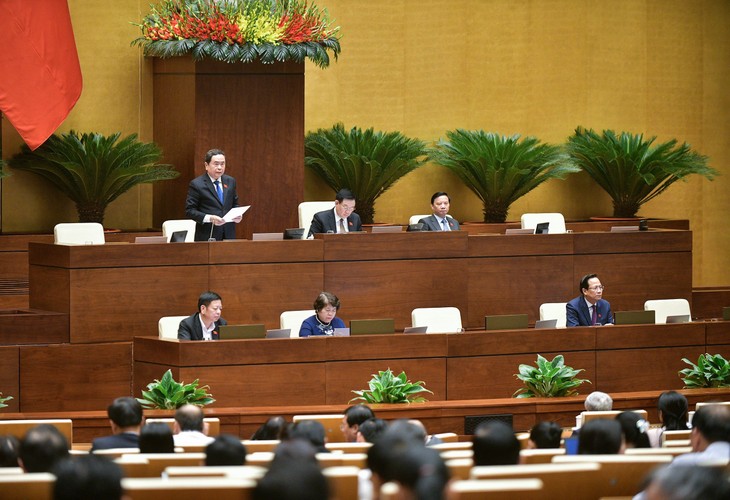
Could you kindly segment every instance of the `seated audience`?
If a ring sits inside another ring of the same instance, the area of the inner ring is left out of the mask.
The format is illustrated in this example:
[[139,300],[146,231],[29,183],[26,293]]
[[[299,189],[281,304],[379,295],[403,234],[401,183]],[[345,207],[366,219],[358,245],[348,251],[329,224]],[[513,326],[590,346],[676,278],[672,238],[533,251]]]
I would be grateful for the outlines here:
[[683,465],[685,466],[662,467],[652,473],[648,486],[645,491],[635,497],[635,499],[658,500],[725,500],[730,498],[730,483],[721,469],[714,467]]
[[228,434],[221,434],[214,439],[205,449],[206,455],[205,466],[236,466],[245,465],[246,457],[246,449],[242,442],[235,436]]
[[139,445],[140,453],[175,453],[175,447],[172,430],[166,423],[160,422],[152,422],[144,425],[141,429],[139,440]]
[[7,436],[0,436],[0,467],[18,467],[18,454],[19,442],[17,438],[8,434]]
[[116,399],[107,407],[107,412],[112,431],[112,435],[94,439],[92,443],[91,452],[104,449],[123,448],[138,448],[139,435],[143,417],[143,412],[142,407],[136,399],[131,397],[121,397]]
[[314,303],[314,307],[315,315],[304,320],[300,328],[299,337],[320,336],[326,335],[333,336],[335,328],[346,328],[345,323],[340,319],[335,316],[340,307],[340,301],[336,296],[328,292],[321,292],[318,296]]
[[635,412],[631,411],[624,411],[616,416],[616,420],[620,423],[624,437],[626,448],[651,448],[648,435],[649,426],[648,422]]
[[598,391],[594,391],[589,394],[586,398],[584,405],[586,411],[608,411],[612,410],[612,405],[613,401],[611,397],[606,393]]
[[514,465],[519,463],[521,446],[511,427],[503,422],[499,421],[486,421],[478,425],[472,440],[473,458],[475,466],[509,465]]
[[276,417],[271,417],[257,429],[250,439],[253,440],[282,440],[282,435],[286,427],[287,421],[281,416],[274,416]]
[[384,433],[388,426],[387,422],[385,420],[373,417],[366,420],[361,424],[359,425],[357,435],[356,442],[364,442],[373,443]]
[[219,337],[219,327],[227,324],[226,320],[221,317],[222,311],[222,301],[221,296],[214,292],[210,291],[206,291],[199,296],[198,305],[198,311],[180,322],[178,333],[178,339],[183,340],[192,340],[196,341],[205,340],[217,340]]
[[661,436],[665,430],[688,430],[688,403],[685,396],[675,391],[668,391],[661,394],[658,401],[658,410],[659,420],[662,424],[662,427],[649,429],[648,433],[650,442],[653,447],[659,447],[661,443]]
[[692,422],[693,427],[690,436],[690,441],[693,452],[676,457],[672,463],[674,465],[695,465],[707,460],[721,459],[726,460],[730,457],[730,408],[725,405],[705,405],[696,410]]
[[20,444],[18,454],[18,464],[27,472],[51,472],[54,466],[60,461],[69,456],[68,447],[68,443],[64,435],[55,427],[49,424],[41,424],[27,431]]
[[357,434],[360,424],[369,419],[374,418],[374,413],[371,408],[363,404],[357,404],[349,407],[345,410],[343,419],[340,428],[347,442],[355,442],[357,439]]
[[252,494],[253,500],[328,500],[330,496],[329,485],[319,466],[315,463],[304,460],[289,459],[276,463],[272,462],[267,472],[257,483]]
[[328,452],[325,446],[326,439],[324,427],[321,422],[313,420],[302,420],[297,422],[289,429],[288,436],[288,440],[293,440],[300,439],[308,442],[312,444],[318,452]]
[[53,489],[53,500],[117,500],[123,497],[121,481],[123,475],[120,466],[105,457],[89,454],[77,457],[64,459],[53,469],[56,479]]
[[296,461],[303,461],[312,463],[318,466],[318,461],[316,457],[317,449],[308,440],[298,439],[283,441],[277,445],[274,451],[274,455],[270,467],[279,462]]
[[540,449],[559,448],[562,435],[562,429],[556,422],[542,421],[535,425],[530,432],[530,437],[527,446],[528,449]]
[[204,421],[204,415],[202,409],[197,406],[186,404],[176,410],[175,417],[174,441],[175,445],[180,447],[200,445],[208,445],[214,439],[206,435],[207,430]]
[[578,454],[618,454],[624,452],[624,439],[621,426],[617,420],[609,419],[598,419],[587,422],[581,429],[578,444]]

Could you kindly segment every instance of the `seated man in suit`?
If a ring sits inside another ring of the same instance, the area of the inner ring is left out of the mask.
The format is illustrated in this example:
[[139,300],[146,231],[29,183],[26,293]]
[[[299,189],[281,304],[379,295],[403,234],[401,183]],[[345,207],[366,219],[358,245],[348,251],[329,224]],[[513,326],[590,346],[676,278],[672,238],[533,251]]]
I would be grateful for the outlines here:
[[613,324],[613,317],[610,306],[610,303],[602,299],[602,295],[604,288],[596,274],[587,274],[581,279],[579,287],[582,295],[573,299],[566,304],[566,323],[568,327],[602,325]]
[[92,443],[91,452],[103,449],[124,448],[138,448],[139,435],[143,417],[143,410],[141,405],[135,398],[129,397],[118,397],[108,407],[107,411],[113,435],[94,439]]
[[421,219],[418,221],[424,225],[423,230],[434,231],[455,231],[459,230],[459,223],[451,217],[447,217],[450,207],[450,198],[446,192],[435,192],[431,198],[431,204],[433,215]]
[[219,327],[228,323],[221,317],[222,309],[222,299],[216,292],[208,291],[201,294],[198,301],[198,312],[181,321],[178,332],[178,340],[218,340]]
[[362,230],[361,220],[358,214],[354,213],[356,202],[355,198],[351,191],[347,189],[341,189],[336,193],[335,207],[331,210],[326,210],[315,214],[312,221],[308,235],[308,238],[317,233],[344,233]]

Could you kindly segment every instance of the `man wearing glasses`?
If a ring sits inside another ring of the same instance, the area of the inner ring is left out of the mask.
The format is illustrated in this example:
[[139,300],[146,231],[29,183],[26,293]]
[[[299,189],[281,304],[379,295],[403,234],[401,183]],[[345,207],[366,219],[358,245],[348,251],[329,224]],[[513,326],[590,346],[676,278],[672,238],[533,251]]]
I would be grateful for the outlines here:
[[577,297],[566,304],[566,323],[568,327],[581,326],[599,326],[609,324],[613,324],[613,317],[609,302],[602,299],[604,288],[596,274],[588,274],[581,279],[580,284],[581,296]]
[[356,202],[353,193],[347,189],[341,189],[336,195],[335,205],[333,209],[316,213],[313,218],[308,236],[310,239],[314,233],[344,233],[362,230],[361,220],[358,214],[354,213]]

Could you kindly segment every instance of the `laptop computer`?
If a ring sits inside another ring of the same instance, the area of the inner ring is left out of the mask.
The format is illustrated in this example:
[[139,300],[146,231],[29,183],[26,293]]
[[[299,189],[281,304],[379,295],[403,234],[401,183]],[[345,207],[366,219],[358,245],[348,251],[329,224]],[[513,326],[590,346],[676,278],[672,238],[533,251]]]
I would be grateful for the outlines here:
[[547,329],[556,328],[557,326],[557,319],[546,319],[544,320],[539,320],[535,322],[535,328],[538,329]]
[[534,229],[526,228],[508,228],[504,231],[506,235],[527,234],[534,234],[535,230]]
[[610,232],[625,232],[636,231],[640,230],[638,225],[635,226],[613,226],[610,228]]
[[283,239],[287,240],[288,239],[302,239],[304,231],[304,228],[288,228],[283,231]]
[[379,334],[390,334],[395,332],[395,326],[394,319],[367,319],[363,320],[350,320],[350,335]]
[[398,233],[402,232],[402,226],[398,225],[389,225],[385,226],[372,226],[371,231],[373,233]]
[[528,329],[528,314],[515,314],[513,315],[503,315],[485,316],[485,329],[488,330]]
[[614,314],[614,323],[617,325],[646,324],[655,324],[655,310],[637,310],[635,311],[616,311]]
[[272,330],[267,330],[265,338],[269,339],[274,338],[291,338],[291,329],[270,329]]
[[176,231],[172,233],[170,240],[171,244],[173,242],[185,242],[187,235],[188,231],[186,230],[182,230],[180,231]]
[[678,315],[668,315],[666,318],[666,323],[670,324],[671,323],[684,323],[691,322],[691,320],[690,315],[686,314],[680,314]]
[[[350,336],[350,328],[335,328],[334,331],[333,336],[338,337],[345,337]],[[317,336],[312,336],[315,337]]]
[[535,228],[535,234],[548,234],[549,232],[549,222],[541,222],[543,223],[538,223]]
[[136,236],[135,239],[135,244],[148,244],[167,243],[167,238],[164,236]]
[[252,233],[252,240],[257,241],[270,241],[283,240],[284,238],[283,233]]
[[427,333],[427,326],[412,326],[410,327],[405,327],[403,333],[408,334],[422,334]]
[[228,325],[220,326],[219,331],[219,340],[240,339],[263,339],[266,335],[266,329],[264,324],[248,324],[246,325]]

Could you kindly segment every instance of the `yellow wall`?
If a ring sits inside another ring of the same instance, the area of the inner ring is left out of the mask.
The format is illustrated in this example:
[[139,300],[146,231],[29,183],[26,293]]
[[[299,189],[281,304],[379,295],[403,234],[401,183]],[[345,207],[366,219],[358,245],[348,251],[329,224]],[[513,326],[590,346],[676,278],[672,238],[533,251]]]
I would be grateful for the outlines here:
[[[325,71],[307,64],[305,130],[327,127],[340,120],[347,125],[399,131],[430,142],[442,137],[445,131],[456,127],[536,136],[546,142],[563,142],[577,125],[637,132],[688,141],[724,174],[712,183],[699,177],[676,185],[639,212],[646,217],[689,218],[694,234],[694,286],[730,285],[730,235],[726,221],[730,210],[730,105],[726,83],[730,78],[730,2],[723,0],[366,0],[319,0],[342,27],[342,56]],[[61,129],[138,132],[143,139],[151,140],[151,84],[149,66],[128,43],[139,33],[129,22],[140,19],[150,3],[146,0],[69,0],[84,77],[84,89],[81,100]],[[430,193],[444,189],[452,195],[452,212],[459,220],[481,220],[481,206],[476,197],[449,172],[429,164],[400,181],[376,203],[376,220],[404,222],[410,214],[428,212]],[[58,219],[74,220],[74,208],[38,180],[17,173],[3,181],[3,232],[49,230]],[[611,214],[611,200],[584,174],[575,174],[565,181],[550,181],[512,205],[508,218],[515,221],[525,211],[561,211],[570,219]],[[151,225],[151,191],[147,185],[134,190],[110,206],[105,224],[112,227],[139,228]],[[305,199],[331,198],[332,193],[316,178],[307,172]],[[3,124],[3,154],[6,158],[17,151],[19,138],[7,123]]]

